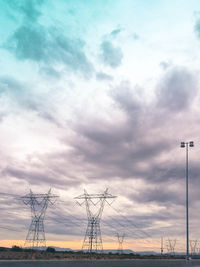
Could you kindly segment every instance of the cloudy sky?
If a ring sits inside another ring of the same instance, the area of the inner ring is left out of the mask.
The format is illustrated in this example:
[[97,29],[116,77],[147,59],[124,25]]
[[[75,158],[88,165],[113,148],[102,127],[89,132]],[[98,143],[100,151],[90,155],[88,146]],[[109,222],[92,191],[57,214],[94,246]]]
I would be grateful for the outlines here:
[[200,193],[199,183],[200,163],[200,89],[199,84],[200,64],[200,15],[199,0],[96,0],[0,0],[0,34],[1,38],[0,53],[0,137],[1,202],[0,245],[23,244],[30,221],[30,211],[19,198],[29,192],[30,188],[36,193],[45,193],[50,189],[60,197],[54,207],[49,207],[45,224],[48,243],[65,247],[80,248],[86,225],[86,213],[84,208],[77,205],[74,199],[86,189],[89,193],[101,193],[108,187],[110,193],[118,197],[112,206],[106,205],[102,223],[102,233],[105,247],[116,248],[116,233],[126,234],[124,247],[136,250],[159,250],[161,235],[166,239],[177,239],[177,250],[184,250],[185,220],[185,150],[180,148],[180,141],[195,141],[195,147],[189,150],[190,164],[190,239],[200,239],[199,219]]

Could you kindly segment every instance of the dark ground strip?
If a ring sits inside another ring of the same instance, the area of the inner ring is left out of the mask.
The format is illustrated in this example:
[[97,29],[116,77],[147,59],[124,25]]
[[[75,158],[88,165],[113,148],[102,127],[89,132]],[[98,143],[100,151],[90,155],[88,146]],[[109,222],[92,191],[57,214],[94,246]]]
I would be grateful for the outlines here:
[[200,260],[194,260],[187,263],[183,260],[120,260],[115,260],[117,261],[111,260],[109,261],[107,260],[103,261],[0,261],[0,266],[3,267],[33,267],[37,266],[42,267],[170,267],[174,267],[189,266],[200,267]]

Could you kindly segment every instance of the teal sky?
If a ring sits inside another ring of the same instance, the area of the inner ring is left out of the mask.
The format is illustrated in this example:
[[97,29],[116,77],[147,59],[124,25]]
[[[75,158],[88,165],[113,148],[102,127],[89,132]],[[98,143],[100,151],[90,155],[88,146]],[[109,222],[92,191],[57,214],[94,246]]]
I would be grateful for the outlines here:
[[[62,207],[62,213],[70,212],[76,215],[81,213],[74,201],[74,197],[81,194],[85,188],[90,192],[102,192],[108,187],[111,193],[119,197],[114,205],[128,217],[140,225],[141,229],[149,233],[154,241],[162,236],[183,239],[185,230],[184,221],[184,152],[179,149],[179,141],[193,141],[199,144],[199,108],[200,92],[199,88],[200,36],[200,15],[199,0],[98,0],[94,1],[90,0],[0,0],[0,34],[1,38],[0,53],[0,148],[1,192],[23,195],[31,188],[35,192],[46,192],[50,187],[64,200],[70,203],[69,207]],[[191,176],[190,180],[191,214],[191,235],[197,239],[200,235],[197,223],[200,219],[196,211],[199,206],[199,149],[197,144],[191,153]],[[26,229],[21,226],[21,222],[28,226],[29,221],[27,209],[20,214],[14,212],[16,207],[11,205],[9,211],[12,216],[2,224],[13,226],[13,219],[22,232],[12,234],[2,231],[2,239],[24,239]],[[75,226],[73,232],[66,227],[63,235],[57,229],[53,220],[47,228],[47,234],[54,240],[82,238]],[[4,195],[2,198],[1,216],[7,218],[7,208]],[[112,229],[106,229],[105,238],[113,236]],[[181,240],[179,250],[185,248]],[[137,237],[125,235],[131,240]],[[86,216],[83,209],[81,217]],[[105,218],[109,212],[105,210]]]

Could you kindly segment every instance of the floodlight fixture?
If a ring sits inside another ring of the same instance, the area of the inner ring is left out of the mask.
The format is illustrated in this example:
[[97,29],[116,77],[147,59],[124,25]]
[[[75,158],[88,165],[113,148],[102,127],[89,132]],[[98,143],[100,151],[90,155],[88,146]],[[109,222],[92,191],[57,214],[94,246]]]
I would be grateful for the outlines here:
[[194,142],[192,141],[190,141],[189,144],[190,147],[194,147]]
[[185,146],[185,142],[181,142],[181,148],[184,148]]

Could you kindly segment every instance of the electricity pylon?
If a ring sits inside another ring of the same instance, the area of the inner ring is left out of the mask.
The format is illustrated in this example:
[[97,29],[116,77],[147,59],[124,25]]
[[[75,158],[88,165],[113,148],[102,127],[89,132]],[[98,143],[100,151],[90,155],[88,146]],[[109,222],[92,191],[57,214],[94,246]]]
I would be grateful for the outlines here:
[[196,254],[200,254],[200,242],[198,241],[197,240],[196,250]]
[[125,236],[125,234],[121,235],[120,236],[118,232],[117,234],[118,242],[118,253],[121,254],[123,253],[123,244]]
[[[85,204],[88,220],[87,228],[86,231],[82,247],[82,250],[90,253],[95,252],[103,252],[103,247],[101,233],[100,227],[100,223],[104,207],[106,202],[107,202],[110,206],[116,197],[108,193],[108,189],[106,189],[103,194],[88,194],[86,190],[84,190],[84,194],[79,196],[74,199],[76,199],[78,204],[81,206]],[[110,204],[108,201],[109,199],[111,202]]]
[[198,242],[197,240],[190,240],[190,242],[191,254],[194,254],[192,255],[196,254],[197,250],[197,246]]
[[23,200],[23,201],[25,205],[30,205],[31,209],[31,222],[24,246],[26,247],[30,247],[32,249],[37,249],[40,247],[46,247],[45,233],[44,228],[44,220],[46,211],[49,203],[53,205],[55,201],[58,196],[54,195],[51,194],[51,189],[50,189],[47,194],[33,194],[31,190],[30,189],[30,193],[20,198]]
[[170,240],[172,239],[168,239],[167,249],[170,254],[174,256],[175,255],[175,251],[176,239]]

